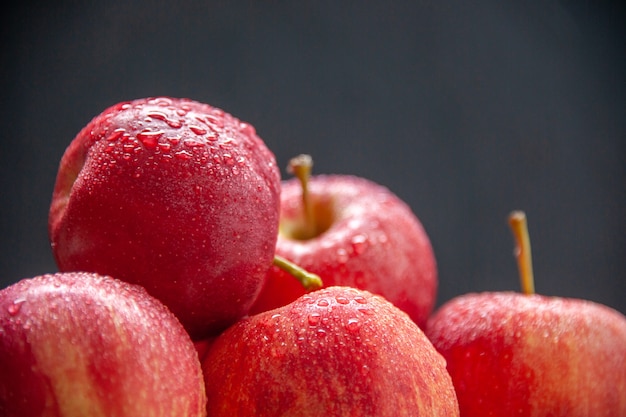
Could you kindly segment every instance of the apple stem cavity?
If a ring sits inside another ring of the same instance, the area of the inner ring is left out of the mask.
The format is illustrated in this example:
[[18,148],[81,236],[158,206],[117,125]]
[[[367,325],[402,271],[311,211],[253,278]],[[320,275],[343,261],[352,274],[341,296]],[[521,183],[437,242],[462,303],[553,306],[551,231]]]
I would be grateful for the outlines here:
[[299,238],[303,240],[315,237],[318,233],[318,232],[312,205],[310,202],[308,187],[308,183],[311,175],[313,164],[312,156],[305,154],[300,154],[290,160],[287,167],[287,171],[294,176],[300,181],[302,190],[302,205],[304,213],[304,223],[299,231]]
[[278,255],[274,256],[273,264],[291,275],[299,281],[308,292],[322,288],[323,282],[319,276],[306,270],[284,258]]
[[514,252],[518,265],[522,290],[523,294],[530,295],[535,294],[530,239],[529,237],[526,214],[522,211],[514,211],[509,214],[508,220],[516,242],[516,247]]

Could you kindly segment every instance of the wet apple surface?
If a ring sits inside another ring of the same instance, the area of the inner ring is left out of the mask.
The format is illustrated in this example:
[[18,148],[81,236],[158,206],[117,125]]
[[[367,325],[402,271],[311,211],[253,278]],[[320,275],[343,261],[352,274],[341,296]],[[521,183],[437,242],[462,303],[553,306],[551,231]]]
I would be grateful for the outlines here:
[[205,389],[199,361],[191,339],[175,316],[160,302],[139,286],[91,273],[56,273],[22,280],[0,291],[0,415],[7,417],[137,416],[142,415],[159,416],[204,417]]
[[[422,224],[408,205],[387,188],[364,178],[347,175],[316,175],[306,179],[294,178],[282,183],[280,225],[276,253],[320,277],[326,286],[343,285],[367,290],[382,295],[409,315],[418,325],[423,326],[435,305],[438,282],[436,259],[429,238]],[[251,311],[255,313],[284,305],[304,294],[305,290],[286,273],[274,267],[270,271],[266,285]]]
[[525,214],[521,212],[512,212],[510,221],[517,243],[516,252],[523,292],[494,292],[472,293],[456,297],[443,304],[429,319],[426,334],[447,361],[447,368],[454,383],[462,415],[469,417],[511,415],[522,416],[566,416],[570,417],[601,416],[605,417],[626,415],[626,316],[610,308],[587,300],[545,296],[534,293],[534,288],[530,246]]
[[418,326],[405,313],[383,298],[356,288],[333,286],[306,294],[286,306],[258,314],[242,320],[217,337],[202,363],[208,394],[207,409],[210,416],[351,416],[458,416],[458,406],[453,386],[445,367],[445,362]]
[[266,271],[272,263],[278,227],[280,176],[274,157],[252,126],[217,108],[190,100],[161,97],[120,103],[105,110],[84,127],[70,144],[61,160],[50,208],[49,231],[54,256],[60,270],[97,272],[142,285],[174,311],[188,331],[197,339],[220,331],[246,314],[264,282]]
[[509,218],[517,244],[516,253],[523,293],[499,292],[470,293],[449,300],[434,311],[439,280],[435,255],[427,232],[412,208],[389,189],[363,177],[341,174],[311,175],[312,158],[304,153],[289,161],[288,171],[296,177],[282,182],[275,158],[253,126],[218,108],[188,99],[153,97],[114,104],[92,119],[69,144],[60,162],[49,211],[48,228],[52,253],[61,272],[25,279],[0,291],[0,415],[10,417],[149,416],[378,416],[523,416],[612,417],[626,415],[626,316],[592,301],[535,295],[526,214],[514,211]]

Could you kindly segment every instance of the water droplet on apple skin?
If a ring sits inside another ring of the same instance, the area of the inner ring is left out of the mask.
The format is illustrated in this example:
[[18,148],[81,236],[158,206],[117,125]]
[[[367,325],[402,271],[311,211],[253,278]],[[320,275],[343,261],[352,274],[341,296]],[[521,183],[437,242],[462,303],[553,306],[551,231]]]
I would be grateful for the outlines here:
[[354,299],[357,303],[362,304],[368,304],[368,300],[365,297],[358,295],[354,297]]
[[249,136],[253,136],[256,135],[256,131],[253,125],[243,122],[242,121],[239,125],[239,130],[244,134]]
[[204,119],[205,119],[207,123],[216,127],[220,130],[223,129],[224,125],[224,121],[222,119],[221,115],[216,112],[216,114],[212,115],[213,114],[206,115]]
[[188,127],[193,133],[199,136],[202,136],[207,134],[208,133],[207,129],[198,126],[192,125]]
[[192,138],[188,138],[183,140],[183,145],[191,149],[192,151],[198,148],[206,146],[204,145],[206,144],[198,140]]
[[154,97],[156,98],[149,99],[146,104],[154,105],[162,107],[166,107],[174,105],[171,99],[167,97]]
[[345,326],[345,327],[348,332],[353,334],[356,333],[360,330],[361,326],[359,319],[355,318],[349,318],[347,322]]
[[163,152],[168,152],[170,151],[172,146],[171,142],[159,142],[157,145],[159,150]]
[[317,305],[321,307],[328,307],[330,303],[329,302],[329,301],[325,299],[321,299],[317,301]]
[[13,301],[7,308],[7,312],[12,316],[16,316],[20,311],[22,306],[26,300],[23,298],[18,298]]
[[136,134],[138,140],[147,148],[152,149],[156,148],[160,138],[165,134],[162,130],[156,131],[144,130]]
[[336,296],[335,298],[337,302],[338,303],[344,305],[349,304],[350,302],[350,301],[347,297],[343,296]]
[[309,304],[313,304],[315,301],[313,297],[305,295],[306,296],[303,296],[301,300],[306,303]]
[[367,236],[362,234],[358,234],[354,236],[353,236],[351,240],[351,244],[353,252],[357,255],[360,255],[364,253],[367,248],[369,244]]
[[[166,113],[158,111],[147,112],[147,117],[165,122],[168,126],[172,128],[177,129],[182,127],[182,122],[168,117]],[[184,116],[184,113],[183,115],[180,116]]]
[[115,129],[112,134],[108,136],[106,140],[110,142],[114,142],[119,140],[126,132],[125,129],[121,128],[117,128],[119,129]]
[[222,156],[224,163],[228,166],[233,166],[235,163],[235,161],[231,153],[224,153]]
[[309,325],[314,327],[318,325],[321,319],[321,317],[320,313],[310,313],[307,319]]
[[181,160],[189,160],[193,157],[192,153],[186,150],[180,150],[174,154],[174,157]]
[[358,308],[357,311],[362,314],[367,315],[373,315],[374,313],[374,311],[370,308]]
[[349,259],[349,255],[346,249],[342,248],[339,248],[336,253],[337,257],[337,262],[340,264],[346,264]]

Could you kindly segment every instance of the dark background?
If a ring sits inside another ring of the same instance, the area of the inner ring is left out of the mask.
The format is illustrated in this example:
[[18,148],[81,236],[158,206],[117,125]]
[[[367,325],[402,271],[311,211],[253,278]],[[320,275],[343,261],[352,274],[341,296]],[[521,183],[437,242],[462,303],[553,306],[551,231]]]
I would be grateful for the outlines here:
[[1,287],[25,277],[56,271],[47,240],[47,212],[58,163],[67,144],[92,117],[116,102],[147,96],[164,95],[188,97],[217,106],[254,125],[284,168],[289,158],[303,151],[314,155],[316,173],[356,173],[387,186],[412,207],[431,236],[439,265],[440,283],[439,302],[469,291],[519,289],[512,236],[505,219],[511,209],[524,209],[529,219],[538,292],[590,299],[626,311],[626,115],[625,12],[618,2],[574,1],[330,1],[126,1],[96,2],[24,2],[2,12],[2,148],[0,154]]

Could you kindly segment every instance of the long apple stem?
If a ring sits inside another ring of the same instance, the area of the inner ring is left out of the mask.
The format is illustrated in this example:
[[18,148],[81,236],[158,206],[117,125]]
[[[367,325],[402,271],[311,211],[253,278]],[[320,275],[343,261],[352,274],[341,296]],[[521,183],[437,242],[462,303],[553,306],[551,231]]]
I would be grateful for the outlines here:
[[274,265],[295,277],[303,286],[305,290],[310,291],[318,289],[323,286],[323,282],[319,276],[306,270],[282,257],[275,254],[273,262]]
[[313,161],[311,156],[306,154],[302,154],[295,157],[290,160],[287,168],[288,172],[298,178],[301,184],[302,194],[302,205],[304,213],[304,223],[301,231],[304,238],[309,238],[315,236],[317,232],[317,228],[309,195],[308,184],[313,165]]
[[523,211],[514,211],[510,213],[508,220],[516,242],[515,255],[517,260],[522,290],[524,294],[530,295],[535,293],[530,240],[528,231],[526,215]]

